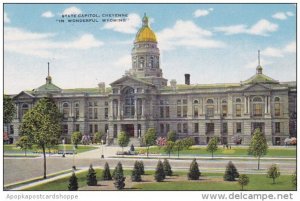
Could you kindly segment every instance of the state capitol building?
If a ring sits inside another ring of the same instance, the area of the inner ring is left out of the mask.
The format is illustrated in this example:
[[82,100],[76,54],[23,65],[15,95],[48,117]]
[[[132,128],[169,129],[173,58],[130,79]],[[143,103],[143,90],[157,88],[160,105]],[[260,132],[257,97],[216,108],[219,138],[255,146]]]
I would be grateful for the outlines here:
[[136,35],[131,53],[132,57],[132,67],[125,75],[111,83],[109,88],[102,82],[95,88],[63,89],[55,85],[49,72],[45,84],[30,91],[23,91],[16,95],[11,95],[17,109],[15,117],[8,127],[9,137],[15,141],[19,135],[18,129],[24,114],[41,98],[51,94],[63,116],[61,137],[70,140],[71,134],[75,131],[79,131],[83,134],[92,136],[96,131],[106,133],[109,145],[115,143],[119,132],[123,129],[131,138],[131,142],[137,144],[149,128],[155,128],[158,136],[166,136],[169,130],[175,130],[179,137],[194,137],[196,144],[207,144],[210,138],[214,136],[218,137],[221,144],[249,144],[253,131],[259,127],[265,135],[269,145],[283,145],[285,139],[296,135],[296,106],[297,98],[296,81],[280,82],[269,77],[263,73],[263,67],[259,64],[251,77],[239,83],[217,84],[190,84],[190,74],[185,74],[185,84],[178,84],[175,79],[169,82],[163,75],[160,63],[160,52],[155,34],[148,25],[148,18],[145,14],[143,18],[143,24]]

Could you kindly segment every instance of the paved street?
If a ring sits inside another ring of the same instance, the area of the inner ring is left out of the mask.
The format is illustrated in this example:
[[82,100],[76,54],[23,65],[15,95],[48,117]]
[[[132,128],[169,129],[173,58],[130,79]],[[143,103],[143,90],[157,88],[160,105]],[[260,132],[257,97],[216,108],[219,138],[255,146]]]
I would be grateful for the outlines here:
[[[135,160],[140,158],[128,158],[124,157],[114,158],[116,151],[121,149],[118,147],[105,147],[103,151],[106,159],[100,159],[102,152],[102,147],[98,149],[79,154],[73,158],[71,155],[64,158],[60,156],[55,156],[47,157],[47,174],[49,174],[64,170],[70,169],[74,162],[77,168],[88,168],[89,164],[93,164],[93,166],[103,167],[105,162],[107,161],[112,169],[114,168],[118,161],[122,162],[124,168],[132,168]],[[201,171],[206,172],[224,172],[225,167],[229,160],[232,160],[240,172],[255,173],[265,173],[267,168],[274,163],[278,164],[282,173],[293,173],[296,167],[296,160],[275,159],[269,160],[263,160],[261,163],[261,167],[262,171],[257,172],[257,160],[233,159],[212,160],[205,158],[201,158],[198,162]],[[42,176],[43,172],[43,158],[39,157],[40,158],[4,158],[4,185]],[[169,159],[173,169],[182,170],[187,170],[191,162],[191,159],[180,160],[174,159]],[[145,169],[155,169],[158,159],[143,159],[145,167]]]

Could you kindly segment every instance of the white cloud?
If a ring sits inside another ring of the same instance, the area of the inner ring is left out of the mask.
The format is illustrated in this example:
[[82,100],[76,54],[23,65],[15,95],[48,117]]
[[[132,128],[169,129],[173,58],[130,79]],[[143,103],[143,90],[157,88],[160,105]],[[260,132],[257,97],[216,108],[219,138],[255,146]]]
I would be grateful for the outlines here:
[[46,18],[50,18],[54,17],[54,15],[51,11],[47,11],[43,13],[42,14],[41,16]]
[[[79,37],[69,41],[58,41],[53,38],[56,34],[52,33],[36,33],[21,29],[12,27],[5,27],[4,32],[4,50],[7,51],[22,54],[35,56],[44,58],[51,57],[57,53],[56,50],[67,49],[76,49],[83,50],[91,48],[98,47],[102,46],[104,43],[96,39],[92,34],[86,33]],[[57,55],[58,58],[62,55]]]
[[293,16],[295,15],[291,12],[290,11],[286,12],[278,12],[271,16],[275,19],[284,20],[285,20],[289,17]]
[[295,53],[296,51],[296,42],[294,41],[289,43],[283,47],[280,48],[268,47],[263,50],[262,50],[261,54],[268,57],[283,57],[287,54],[291,53]]
[[166,28],[157,34],[158,41],[160,44],[160,48],[166,50],[174,49],[177,47],[185,47],[208,48],[213,48],[224,47],[225,45],[223,42],[212,39],[212,34],[210,31],[203,29],[195,24],[194,22],[190,21],[188,21],[178,20],[172,28]]
[[281,49],[274,48],[270,47],[269,47],[265,49],[260,53],[265,56],[276,57],[283,57],[283,53]]
[[4,12],[4,23],[10,23],[11,22],[9,17],[8,16],[6,12]]
[[271,16],[275,19],[283,20],[287,19],[287,15],[283,12],[278,12],[273,15]]
[[205,10],[207,9],[197,9],[194,13],[194,17],[196,17],[196,18],[209,15],[211,11],[212,13],[213,9],[214,8],[208,8],[210,9]]
[[[249,62],[243,67],[248,68],[256,68],[258,66],[258,62],[257,60],[253,60]],[[262,59],[260,59],[260,62],[261,66],[264,66],[272,64],[273,62],[268,60]]]
[[[137,32],[137,28],[141,26],[141,18],[138,14],[134,13],[130,13],[128,16],[128,19],[124,22],[117,22],[119,21],[113,22],[109,22],[105,24],[102,28],[105,29],[111,29],[117,32],[125,33],[129,34],[133,34]],[[152,20],[152,22],[155,20],[151,19],[153,20],[150,19],[150,23]]]
[[128,53],[128,55],[123,56],[116,60],[113,64],[118,67],[121,67],[125,69],[130,69],[131,67],[131,57]]
[[286,45],[283,49],[283,51],[290,53],[296,53],[296,42],[294,41]]
[[80,9],[74,6],[70,7],[66,9],[63,11],[63,15],[79,14],[83,13],[82,12]]
[[226,34],[224,35],[242,34],[259,35],[264,36],[268,36],[268,33],[277,31],[278,27],[278,25],[270,22],[268,20],[262,19],[255,24],[248,28],[248,26],[243,24],[238,25],[234,25],[221,27],[215,27],[214,30],[219,32],[223,32]]

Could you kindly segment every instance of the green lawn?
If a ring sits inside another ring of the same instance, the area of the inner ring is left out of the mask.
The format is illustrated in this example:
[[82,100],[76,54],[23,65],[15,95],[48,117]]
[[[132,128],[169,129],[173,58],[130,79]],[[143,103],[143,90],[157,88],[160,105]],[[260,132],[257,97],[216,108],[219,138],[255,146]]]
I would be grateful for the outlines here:
[[[248,152],[248,147],[238,147],[234,146],[230,149],[223,148],[223,146],[219,146],[217,151],[214,154],[214,156],[243,156],[241,157],[249,156],[247,150]],[[269,148],[267,155],[264,157],[296,157],[296,148],[292,147],[288,147],[290,148]],[[184,155],[205,156],[211,156],[211,153],[210,153],[206,151],[206,147],[202,146],[201,147],[197,146],[194,146],[187,150],[184,150],[180,151],[180,155]],[[166,154],[163,148],[162,148],[155,146],[154,147],[150,147],[149,152],[149,153],[156,154]],[[146,148],[136,148],[136,150],[140,153],[146,153]],[[177,152],[175,151],[171,154],[177,156]]]
[[[137,184],[132,187],[138,190],[241,190],[241,188],[237,182],[213,181],[205,182],[205,179],[201,180],[197,181],[184,181],[168,182],[170,181],[161,182]],[[265,174],[261,175],[254,175],[248,174],[249,178],[250,182],[249,182],[248,186],[244,187],[244,190],[296,190],[296,188],[292,186],[291,181],[291,175],[282,175],[276,180],[276,184],[272,184],[272,179],[267,178]],[[217,176],[213,173],[207,175],[211,175],[205,178],[217,177],[221,179],[222,175]]]
[[[203,173],[199,181],[191,181],[187,180],[183,181],[175,181],[171,182],[167,180],[160,182],[137,184],[132,187],[132,190],[240,190],[240,187],[237,182],[227,182],[223,181],[223,173]],[[282,175],[276,180],[276,184],[272,184],[272,179],[267,178],[265,174],[248,174],[250,181],[249,185],[245,187],[245,190],[296,190],[296,188],[292,186],[291,181],[291,175]],[[59,191],[68,190],[69,176],[44,184],[25,189],[28,190],[57,190]],[[86,179],[87,171],[83,171],[85,172],[77,173],[76,175],[78,179],[78,184],[80,188],[86,186]],[[183,176],[185,177],[187,173],[183,171],[174,172],[174,177],[179,176]],[[125,170],[124,172],[126,179],[130,179],[131,170]],[[96,169],[98,180],[101,180],[100,176],[103,170]],[[146,171],[146,175],[153,175],[155,171]]]
[[[4,145],[4,154],[24,154],[24,151],[14,145]],[[93,150],[98,148],[92,145],[78,145],[77,152],[77,153],[81,153],[87,151]],[[32,153],[41,152],[41,149],[39,149],[35,146],[33,146],[32,149],[28,150],[27,149],[27,153]],[[64,149],[62,144],[59,145],[54,148],[56,149],[51,149],[50,152],[53,153],[57,153],[57,150],[62,150]],[[72,151],[73,149],[73,145],[67,144],[65,145],[66,151]],[[47,154],[49,151],[47,148],[46,150]]]

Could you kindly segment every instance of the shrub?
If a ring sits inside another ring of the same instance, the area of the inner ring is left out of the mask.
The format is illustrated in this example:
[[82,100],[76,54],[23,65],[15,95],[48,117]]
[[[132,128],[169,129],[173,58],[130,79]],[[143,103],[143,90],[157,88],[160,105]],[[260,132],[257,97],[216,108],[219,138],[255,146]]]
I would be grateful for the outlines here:
[[292,183],[295,188],[297,185],[297,175],[296,170],[292,175]]
[[172,172],[173,174],[171,167],[171,166],[168,160],[166,159],[164,159],[163,164],[163,168],[166,176],[172,176]]
[[138,169],[141,175],[144,175],[145,173],[144,169],[144,165],[143,161],[137,161],[138,165]]
[[242,188],[243,191],[244,186],[248,185],[249,181],[249,177],[247,175],[243,174],[241,174],[238,181],[239,184]]
[[107,162],[106,161],[104,168],[103,173],[102,171],[102,176],[103,180],[112,180],[112,176],[111,175],[109,166]]
[[191,180],[198,180],[201,174],[199,170],[198,163],[197,164],[196,159],[194,159],[191,164],[190,167],[188,175],[188,179]]
[[118,144],[121,148],[122,146],[122,150],[123,152],[123,148],[127,146],[128,146],[130,139],[128,135],[123,131],[121,131],[118,136]]
[[114,177],[115,181],[114,184],[117,189],[120,190],[124,189],[125,185],[125,181],[126,177],[125,179],[122,166],[123,165],[119,162],[116,167],[114,173]]
[[217,152],[218,146],[218,139],[216,137],[212,137],[214,138],[211,138],[207,146],[206,150],[212,154],[212,158],[213,158],[213,154],[216,150]]
[[131,177],[132,181],[136,182],[140,182],[142,180],[141,177],[141,173],[139,169],[139,162],[137,161],[136,160],[134,166]]
[[165,178],[165,173],[163,167],[163,163],[159,160],[156,168],[155,175],[155,180],[158,182],[160,182],[164,180]]
[[176,133],[175,131],[169,131],[167,134],[167,141],[170,141],[175,142],[177,138]]
[[77,178],[74,172],[73,171],[72,175],[69,180],[68,190],[71,191],[77,191],[78,189],[78,183]]
[[239,177],[239,174],[234,164],[230,161],[229,161],[226,167],[225,173],[223,177],[225,181],[234,181],[236,180],[234,179]]
[[280,175],[280,171],[276,164],[274,164],[268,169],[267,176],[268,178],[272,178],[273,180],[273,184],[275,184],[275,179],[279,177]]
[[72,145],[73,143],[76,148],[78,147],[76,146],[80,143],[82,136],[82,134],[80,132],[76,131],[77,132],[73,132],[71,136]]
[[92,164],[91,164],[88,171],[87,178],[87,185],[90,186],[96,186],[97,184],[96,172],[95,171],[92,166]]

